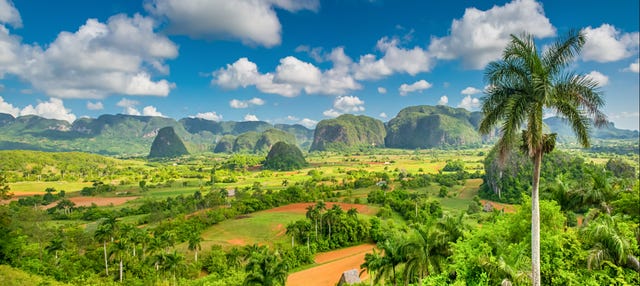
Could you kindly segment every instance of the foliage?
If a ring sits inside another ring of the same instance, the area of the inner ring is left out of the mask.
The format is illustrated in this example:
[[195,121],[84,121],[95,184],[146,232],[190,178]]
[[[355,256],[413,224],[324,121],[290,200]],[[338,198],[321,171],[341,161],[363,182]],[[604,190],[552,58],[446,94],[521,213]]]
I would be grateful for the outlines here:
[[384,146],[384,142],[386,131],[383,123],[379,120],[362,115],[357,116],[349,114],[344,114],[336,118],[323,120],[318,123],[315,130],[314,139],[310,149],[312,151],[335,150],[347,150],[364,146]]
[[263,164],[263,168],[271,170],[277,170],[284,171],[295,170],[300,169],[308,165],[302,153],[299,148],[294,145],[291,145],[284,142],[276,142],[273,146],[269,152]]
[[172,127],[165,127],[159,130],[151,146],[151,149],[149,154],[149,158],[158,158],[177,157],[189,154],[181,139],[177,135]]

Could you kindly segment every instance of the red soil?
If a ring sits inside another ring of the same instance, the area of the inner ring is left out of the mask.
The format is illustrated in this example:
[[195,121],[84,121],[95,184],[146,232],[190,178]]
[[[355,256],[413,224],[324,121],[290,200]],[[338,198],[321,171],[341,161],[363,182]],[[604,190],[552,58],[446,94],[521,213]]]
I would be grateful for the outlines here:
[[243,246],[247,244],[246,243],[244,240],[240,239],[230,239],[232,240],[227,240],[227,242],[231,245],[239,246]]
[[[97,206],[104,206],[115,205],[113,206],[121,205],[131,200],[137,199],[137,196],[133,196],[131,197],[112,197],[108,198],[100,197],[74,197],[68,198],[71,202],[75,203],[77,207],[82,206],[90,206],[95,203]],[[57,202],[48,205],[43,208],[48,209],[56,206]]]
[[[307,210],[305,209],[310,205],[315,205],[315,203],[294,203],[296,204],[291,204],[264,211],[267,212],[285,212],[298,213],[305,214]],[[342,203],[326,202],[326,208],[328,209],[332,208],[334,204],[339,205],[345,212],[351,208],[357,208],[358,213],[370,215],[374,215],[375,211],[366,205],[358,204]]]
[[[361,272],[360,266],[364,261],[365,254],[371,252],[375,245],[371,244],[366,244],[320,254],[316,255],[316,263],[321,265],[294,273],[288,276],[286,285],[298,286],[296,285],[313,286],[336,285],[344,271],[355,269]],[[364,272],[360,276],[362,280],[368,278],[368,273]]]
[[491,201],[484,200],[480,200],[483,208],[487,202],[490,203],[493,207],[493,209],[500,210],[504,210],[505,213],[515,213],[516,211],[516,205],[507,204],[499,203]]

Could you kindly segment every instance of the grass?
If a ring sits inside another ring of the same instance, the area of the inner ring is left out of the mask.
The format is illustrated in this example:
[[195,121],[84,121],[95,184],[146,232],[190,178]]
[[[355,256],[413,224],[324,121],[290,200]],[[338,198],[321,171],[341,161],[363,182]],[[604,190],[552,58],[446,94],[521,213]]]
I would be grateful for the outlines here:
[[18,195],[22,192],[28,192],[33,193],[38,192],[45,193],[45,189],[50,188],[54,188],[58,191],[63,190],[68,193],[80,191],[83,188],[92,186],[92,182],[77,182],[57,181],[53,182],[37,181],[31,181],[29,182],[21,182],[9,183],[9,187],[14,194]]
[[291,238],[285,234],[286,226],[291,222],[304,218],[304,214],[283,212],[258,212],[245,216],[240,216],[239,218],[226,220],[205,230],[202,235],[203,239],[202,245],[203,249],[208,249],[211,245],[218,244],[226,247],[240,244],[245,245],[250,245],[256,243],[274,245],[288,243]]
[[4,286],[11,286],[34,285],[50,285],[54,286],[61,285],[69,285],[56,281],[52,278],[46,278],[39,275],[31,274],[19,269],[14,268],[6,265],[0,265],[0,284]]

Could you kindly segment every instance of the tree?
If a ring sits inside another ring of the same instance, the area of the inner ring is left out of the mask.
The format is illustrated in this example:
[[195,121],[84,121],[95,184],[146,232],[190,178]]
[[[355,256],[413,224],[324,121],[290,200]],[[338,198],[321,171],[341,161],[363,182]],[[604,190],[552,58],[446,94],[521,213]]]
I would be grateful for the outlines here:
[[199,232],[194,230],[191,231],[189,235],[188,240],[188,249],[195,252],[194,257],[196,264],[198,261],[198,252],[201,248],[202,237],[201,237]]
[[522,148],[532,160],[534,164],[532,186],[532,277],[533,285],[540,285],[540,242],[539,183],[542,155],[548,153],[555,147],[555,134],[543,134],[543,116],[545,109],[553,111],[559,116],[567,120],[581,145],[585,147],[589,146],[590,119],[597,127],[606,124],[606,117],[600,109],[604,103],[596,81],[584,75],[564,70],[571,64],[580,51],[585,42],[585,37],[582,33],[571,30],[564,38],[550,46],[539,55],[531,35],[511,36],[511,40],[505,49],[501,60],[490,63],[486,68],[485,75],[488,82],[488,87],[482,101],[482,111],[484,116],[480,123],[479,130],[482,134],[490,134],[496,125],[501,125],[501,136],[497,143],[500,156],[503,160],[518,140],[518,134],[522,130]]
[[375,264],[379,273],[375,280],[375,284],[379,284],[380,280],[385,277],[391,277],[393,281],[393,285],[397,286],[396,268],[398,265],[404,262],[404,257],[401,252],[401,245],[396,241],[386,240],[382,243],[378,244],[378,247],[383,250],[384,254],[379,261]]
[[4,173],[0,172],[0,200],[7,200],[13,197],[13,195],[10,191],[10,188],[7,181],[6,177]]
[[251,256],[247,265],[246,268],[247,275],[244,281],[244,285],[260,285],[265,286],[284,285],[288,275],[286,263],[278,255],[271,253],[266,249],[263,249],[262,251]]
[[629,241],[620,230],[616,218],[606,214],[600,216],[595,220],[589,223],[586,227],[581,230],[581,234],[583,234],[591,248],[587,259],[588,269],[597,269],[601,267],[604,261],[610,261],[617,265],[630,267],[640,273],[640,263],[637,257],[633,255],[632,247],[630,245]]

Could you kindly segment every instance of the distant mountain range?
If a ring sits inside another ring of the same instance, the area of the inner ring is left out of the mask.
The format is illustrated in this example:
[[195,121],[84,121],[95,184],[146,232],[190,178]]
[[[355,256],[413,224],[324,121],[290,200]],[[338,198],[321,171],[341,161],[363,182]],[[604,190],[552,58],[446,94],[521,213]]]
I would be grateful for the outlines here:
[[[299,125],[278,124],[274,125],[261,121],[238,122],[230,121],[219,122],[196,118],[184,118],[177,121],[171,118],[127,115],[102,115],[97,118],[81,118],[72,123],[30,115],[15,118],[11,115],[0,113],[0,149],[19,149],[53,151],[77,151],[120,156],[148,156],[153,141],[161,128],[172,127],[176,134],[184,143],[189,152],[194,153],[207,151],[220,152],[250,152],[265,153],[278,141],[295,144],[303,150],[333,150],[348,147],[369,146],[411,149],[450,146],[474,146],[492,141],[496,135],[481,137],[477,131],[482,114],[478,112],[470,112],[464,109],[444,106],[422,106],[408,107],[400,111],[397,116],[386,123],[367,116],[346,115],[320,121],[315,130]],[[639,139],[638,131],[621,130],[611,123],[604,128],[592,130],[592,137],[596,139]],[[552,117],[544,120],[550,131],[558,134],[559,142],[570,142],[575,141],[571,128],[560,118]]]

